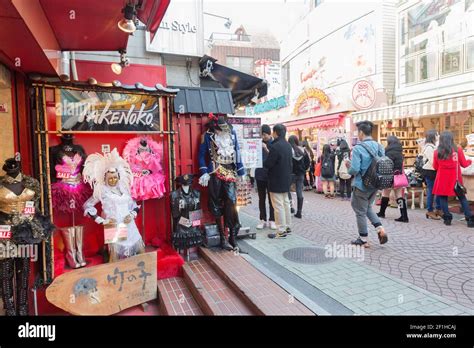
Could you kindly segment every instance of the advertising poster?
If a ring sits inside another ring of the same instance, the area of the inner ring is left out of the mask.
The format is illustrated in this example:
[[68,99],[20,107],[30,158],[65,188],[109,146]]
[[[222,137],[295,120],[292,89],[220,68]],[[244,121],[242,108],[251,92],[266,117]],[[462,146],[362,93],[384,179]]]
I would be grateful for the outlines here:
[[261,124],[261,118],[237,117],[229,117],[228,121],[233,127],[236,132],[241,152],[243,165],[247,169],[256,168],[260,168],[263,166],[262,153],[262,141],[260,132]]

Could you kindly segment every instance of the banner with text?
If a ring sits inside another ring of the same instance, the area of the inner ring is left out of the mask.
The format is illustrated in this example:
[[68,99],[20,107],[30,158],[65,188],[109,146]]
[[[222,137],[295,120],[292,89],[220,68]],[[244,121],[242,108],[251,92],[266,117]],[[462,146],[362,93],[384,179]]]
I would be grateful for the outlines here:
[[229,117],[228,121],[233,127],[236,132],[239,144],[243,164],[246,169],[256,168],[260,168],[263,166],[262,153],[261,122],[261,118],[241,117]]

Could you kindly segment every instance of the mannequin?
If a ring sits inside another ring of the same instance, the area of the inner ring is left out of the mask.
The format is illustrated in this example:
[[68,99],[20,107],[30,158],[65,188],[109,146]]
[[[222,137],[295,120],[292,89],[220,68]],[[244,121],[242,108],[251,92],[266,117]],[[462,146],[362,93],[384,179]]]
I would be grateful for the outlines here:
[[[129,165],[124,159],[119,156],[117,149],[113,149],[113,151],[104,155],[98,154],[89,155],[84,166],[84,181],[90,184],[93,189],[93,195],[86,202],[83,207],[85,216],[89,216],[97,223],[103,225],[110,225],[121,226],[118,224],[123,224],[126,226],[127,236],[125,240],[108,244],[109,254],[110,255],[109,262],[113,262],[118,260],[145,252],[145,246],[134,220],[138,216],[139,207],[131,196],[131,184],[133,179],[133,175]],[[97,209],[94,207],[100,202],[102,206],[102,216],[97,215]]]
[[51,183],[52,201],[54,210],[72,216],[72,226],[64,227],[60,229],[64,243],[66,253],[65,257],[69,267],[76,269],[87,265],[83,253],[83,226],[75,226],[75,215],[92,193],[90,187],[82,181],[82,170],[83,164],[86,158],[86,154],[82,146],[73,143],[74,138],[72,134],[63,134],[61,137],[61,143],[50,148],[51,172]]
[[[175,249],[184,251],[189,262],[189,248],[201,245],[203,241],[202,234],[200,228],[199,213],[201,208],[200,203],[200,192],[191,188],[194,176],[190,174],[185,174],[187,175],[177,177],[176,181],[181,187],[171,193],[171,201],[172,213],[174,221],[173,242]],[[198,212],[198,217],[193,217],[192,212]]]
[[165,176],[163,172],[161,164],[162,156],[162,145],[158,143],[149,137],[138,137],[128,141],[123,153],[123,158],[129,163],[134,176],[131,190],[132,196],[135,200],[144,200],[163,197],[166,191],[165,186]]
[[[219,231],[221,248],[225,250],[234,250],[238,248],[236,237],[241,226],[239,220],[238,213],[236,207],[236,186],[237,176],[243,177],[245,171],[241,159],[240,151],[236,133],[226,121],[223,116],[216,117],[211,113],[209,116],[208,131],[203,134],[199,152],[199,161],[201,176],[199,180],[199,184],[204,187],[209,186],[209,206],[210,212],[214,215]],[[224,224],[229,230],[229,241],[226,240],[222,223],[222,216],[224,216]]]
[[[20,251],[16,247],[20,245],[34,245],[46,240],[50,237],[54,228],[49,219],[39,213],[40,185],[37,180],[21,173],[21,163],[12,158],[6,160],[3,169],[7,175],[0,178],[0,225],[10,230],[11,234],[6,238],[0,239],[2,250],[6,252],[0,258],[1,289],[4,306],[7,316],[20,315],[28,315],[28,283],[30,272],[30,255],[15,255],[15,257],[9,257],[9,252]],[[13,295],[16,287],[16,296]]]

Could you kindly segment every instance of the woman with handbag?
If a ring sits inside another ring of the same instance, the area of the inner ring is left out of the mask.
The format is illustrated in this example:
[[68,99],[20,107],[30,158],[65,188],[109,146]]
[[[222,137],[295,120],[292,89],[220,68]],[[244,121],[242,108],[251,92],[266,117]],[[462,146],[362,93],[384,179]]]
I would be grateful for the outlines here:
[[433,193],[440,196],[440,201],[443,212],[443,220],[445,225],[451,225],[452,215],[449,211],[448,206],[448,197],[452,197],[457,196],[459,200],[467,222],[467,227],[474,227],[474,220],[466,196],[466,190],[462,183],[461,167],[465,168],[472,164],[472,160],[467,160],[461,147],[457,147],[454,142],[452,133],[448,131],[443,131],[440,136],[438,149],[434,152],[433,166],[437,173],[433,189]]
[[387,139],[387,146],[385,149],[385,155],[393,161],[394,165],[394,187],[382,190],[382,196],[380,210],[377,214],[380,218],[385,218],[385,212],[389,203],[391,190],[394,190],[398,206],[400,210],[401,216],[394,221],[409,223],[407,211],[407,203],[404,197],[404,191],[408,184],[408,180],[404,172],[404,168],[403,163],[404,159],[403,152],[403,148],[399,140],[396,136],[389,136]]
[[421,154],[423,163],[422,170],[422,174],[427,186],[427,209],[426,218],[429,219],[440,220],[443,214],[442,213],[440,200],[438,195],[435,200],[435,210],[433,210],[433,203],[435,195],[433,194],[433,190],[434,184],[436,177],[436,171],[433,166],[434,157],[434,153],[436,149],[436,145],[437,131],[433,129],[427,131],[424,145]]

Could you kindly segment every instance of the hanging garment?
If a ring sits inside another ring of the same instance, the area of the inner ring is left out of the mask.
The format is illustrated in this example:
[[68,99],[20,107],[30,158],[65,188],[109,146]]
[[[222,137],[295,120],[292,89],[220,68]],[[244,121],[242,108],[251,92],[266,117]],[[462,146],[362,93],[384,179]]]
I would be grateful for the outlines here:
[[189,187],[189,191],[187,194],[181,187],[171,193],[171,201],[172,213],[174,220],[173,243],[174,248],[180,250],[188,249],[188,248],[201,245],[203,241],[200,225],[193,225],[193,219],[192,214],[200,211],[201,207],[200,202],[200,192]]

